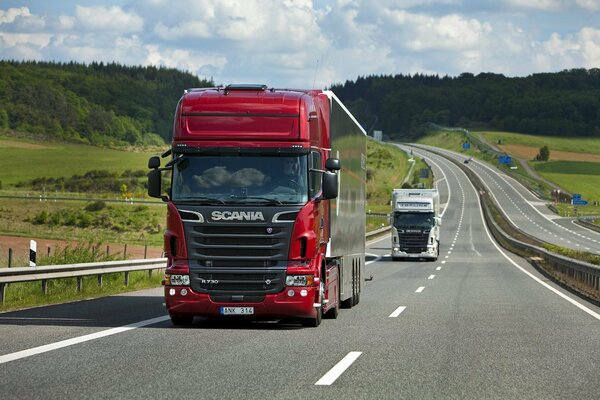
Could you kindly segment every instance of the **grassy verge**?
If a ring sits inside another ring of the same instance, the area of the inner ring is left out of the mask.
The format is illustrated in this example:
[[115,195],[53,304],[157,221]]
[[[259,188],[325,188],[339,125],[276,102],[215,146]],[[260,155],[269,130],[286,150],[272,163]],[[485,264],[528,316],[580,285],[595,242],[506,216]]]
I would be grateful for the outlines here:
[[135,271],[129,273],[129,284],[125,286],[123,273],[105,274],[103,278],[102,286],[98,286],[98,280],[96,276],[83,277],[82,291],[76,292],[76,278],[54,279],[48,281],[48,294],[42,294],[41,282],[26,282],[9,284],[6,288],[5,303],[0,305],[0,311],[7,311],[36,306],[61,303],[99,297],[160,286],[164,275],[154,272],[150,277],[147,271]]
[[164,229],[166,209],[164,204],[148,204],[104,203],[101,207],[97,206],[98,202],[82,201],[46,201],[19,199],[0,199],[0,235],[42,238],[81,242],[86,243],[91,241],[109,243],[147,244],[151,246],[162,246],[162,233]]
[[[46,295],[42,291],[41,281],[31,282],[11,283],[6,287],[4,304],[0,304],[0,311],[5,311],[28,307],[86,299],[159,286],[163,278],[162,274],[154,272],[150,274],[146,271],[135,271],[129,273],[128,284],[125,285],[124,273],[103,274],[101,284],[96,276],[83,277],[81,290],[77,291],[77,278],[52,279],[48,281]],[[61,264],[62,263],[69,264],[95,262],[112,261],[119,259],[118,255],[108,255],[101,251],[97,244],[90,243],[64,247],[56,251],[53,255],[39,257],[38,266]]]

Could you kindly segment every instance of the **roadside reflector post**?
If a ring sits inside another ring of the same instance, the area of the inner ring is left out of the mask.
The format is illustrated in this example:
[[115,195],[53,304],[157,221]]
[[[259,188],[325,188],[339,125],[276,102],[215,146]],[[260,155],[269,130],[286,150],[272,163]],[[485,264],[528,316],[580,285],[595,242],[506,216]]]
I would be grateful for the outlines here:
[[37,246],[37,242],[34,240],[30,240],[30,247],[29,266],[32,267],[36,267],[36,258]]

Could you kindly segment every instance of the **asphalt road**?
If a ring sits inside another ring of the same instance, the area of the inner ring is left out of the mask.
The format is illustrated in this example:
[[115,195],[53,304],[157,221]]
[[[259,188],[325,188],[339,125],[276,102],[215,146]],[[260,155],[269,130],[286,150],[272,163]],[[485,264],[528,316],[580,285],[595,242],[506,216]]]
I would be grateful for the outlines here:
[[264,322],[249,323],[227,320],[199,320],[190,328],[175,328],[167,321],[160,288],[126,295],[0,314],[0,397],[8,399],[154,398],[199,399],[532,399],[597,399],[600,379],[600,309],[561,290],[539,274],[525,261],[497,248],[484,226],[474,189],[459,169],[446,160],[431,158],[444,209],[440,258],[435,262],[391,262],[389,237],[368,244],[366,275],[374,278],[366,282],[359,305],[349,310],[342,310],[337,320],[324,320],[318,329]]
[[[547,206],[547,202],[540,199],[512,177],[486,163],[476,160],[472,160],[466,165],[479,176],[499,205],[502,211],[515,226],[525,232],[546,242],[564,247],[596,254],[600,254],[600,233],[589,229],[577,224],[573,223],[574,218],[562,218],[553,213]],[[460,162],[464,162],[465,156],[449,151],[436,149]],[[422,150],[413,150],[420,152],[433,159],[441,158]]]

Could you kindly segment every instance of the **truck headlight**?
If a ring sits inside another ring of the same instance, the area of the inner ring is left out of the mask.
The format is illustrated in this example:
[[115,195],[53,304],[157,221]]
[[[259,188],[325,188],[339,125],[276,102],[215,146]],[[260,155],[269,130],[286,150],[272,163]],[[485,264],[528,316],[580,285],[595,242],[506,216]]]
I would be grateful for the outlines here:
[[190,284],[190,280],[189,275],[166,275],[165,281],[165,285],[172,286],[189,286]]
[[314,276],[312,275],[288,275],[285,280],[286,286],[313,286],[314,282]]

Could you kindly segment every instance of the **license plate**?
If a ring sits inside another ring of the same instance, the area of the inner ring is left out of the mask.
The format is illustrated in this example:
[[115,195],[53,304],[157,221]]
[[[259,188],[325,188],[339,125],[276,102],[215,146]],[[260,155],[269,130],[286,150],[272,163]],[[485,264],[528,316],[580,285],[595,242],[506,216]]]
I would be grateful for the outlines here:
[[253,315],[254,313],[254,308],[252,307],[221,307],[220,310],[220,314],[223,315]]

